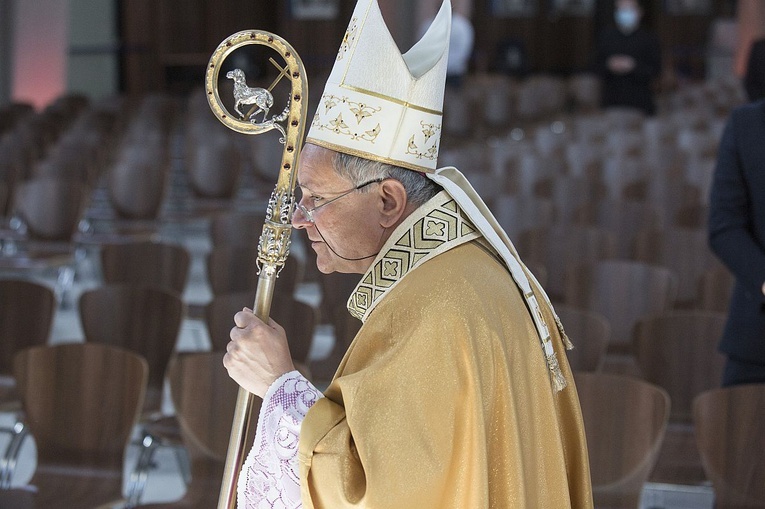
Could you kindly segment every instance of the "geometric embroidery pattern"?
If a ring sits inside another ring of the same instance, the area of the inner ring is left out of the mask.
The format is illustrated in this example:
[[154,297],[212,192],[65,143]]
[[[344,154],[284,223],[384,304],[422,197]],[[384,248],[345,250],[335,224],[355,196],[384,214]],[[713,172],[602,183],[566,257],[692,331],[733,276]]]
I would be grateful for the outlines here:
[[363,322],[376,305],[388,292],[412,270],[429,259],[450,249],[480,236],[479,232],[448,194],[442,193],[414,213],[418,215],[409,229],[395,239],[389,239],[382,255],[378,255],[377,259],[365,274],[348,300],[348,311]]

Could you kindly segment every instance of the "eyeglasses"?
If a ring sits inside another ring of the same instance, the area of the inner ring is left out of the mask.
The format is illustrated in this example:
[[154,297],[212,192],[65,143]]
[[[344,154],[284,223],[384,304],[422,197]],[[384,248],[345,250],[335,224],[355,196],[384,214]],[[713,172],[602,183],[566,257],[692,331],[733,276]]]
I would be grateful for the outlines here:
[[340,195],[316,206],[309,209],[300,203],[300,200],[297,201],[296,206],[310,223],[314,223],[315,221],[314,215],[315,211],[332,203],[352,193],[372,184],[379,183],[387,179],[385,178],[378,178],[361,184],[352,189],[345,191],[341,191]]

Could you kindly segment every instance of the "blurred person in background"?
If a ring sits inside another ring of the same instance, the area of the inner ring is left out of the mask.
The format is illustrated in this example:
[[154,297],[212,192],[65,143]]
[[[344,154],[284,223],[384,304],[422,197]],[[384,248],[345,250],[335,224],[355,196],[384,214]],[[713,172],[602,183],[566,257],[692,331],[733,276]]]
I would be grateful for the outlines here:
[[653,86],[661,71],[661,50],[658,37],[654,32],[640,26],[643,15],[643,8],[637,0],[616,0],[614,16],[616,26],[606,28],[600,35],[597,42],[594,66],[602,81],[601,105],[605,108],[610,107],[629,107],[638,109],[649,115],[654,115],[656,111]]

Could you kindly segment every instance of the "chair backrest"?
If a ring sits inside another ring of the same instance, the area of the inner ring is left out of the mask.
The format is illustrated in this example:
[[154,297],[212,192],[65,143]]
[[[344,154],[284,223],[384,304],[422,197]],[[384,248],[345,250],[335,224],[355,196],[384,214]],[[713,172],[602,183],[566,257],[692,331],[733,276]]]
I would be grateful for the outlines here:
[[590,372],[600,371],[606,354],[610,336],[610,325],[606,319],[596,313],[558,304],[555,309],[568,336],[575,348],[566,352],[571,371]]
[[533,196],[518,195],[518,196],[505,194],[495,198],[492,209],[498,222],[512,240],[517,239],[520,233],[528,229],[537,228],[551,225],[554,220],[554,207],[552,201],[538,198]]
[[14,193],[14,208],[26,225],[30,238],[53,241],[69,241],[77,230],[89,193],[87,188],[82,184],[70,181],[48,178],[40,178],[18,183]]
[[42,345],[46,343],[49,337],[56,307],[54,292],[50,288],[30,281],[9,279],[0,281],[0,374],[9,375],[12,370],[13,355],[17,352],[28,347]]
[[640,319],[636,325],[634,341],[635,358],[643,376],[646,380],[663,388],[668,392],[672,400],[671,421],[691,423],[692,419],[692,403],[695,396],[704,391],[719,386],[724,367],[725,359],[716,349],[724,328],[726,319],[724,314],[704,312],[684,311],[686,312],[671,312]]
[[[238,386],[228,375],[222,363],[224,352],[181,353],[167,373],[173,402],[191,464],[191,481],[183,501],[196,503],[188,507],[214,507],[219,493],[238,391]],[[262,399],[254,397],[253,416],[258,415]],[[257,419],[253,419],[253,428],[249,435],[252,440]],[[203,499],[212,503],[202,504]]]
[[148,367],[145,360],[138,355],[123,349],[104,345],[78,343],[36,347],[19,352],[14,359],[14,374],[17,380],[26,416],[25,420],[37,444],[38,470],[45,465],[91,467],[104,471],[122,471],[124,452],[139,414],[146,386]]
[[617,251],[616,236],[611,232],[597,227],[565,224],[556,223],[553,227],[528,230],[522,233],[519,238],[518,249],[524,261],[542,263],[547,270],[548,280],[545,288],[552,299],[563,299],[565,292],[565,275],[567,267],[587,262],[592,262],[615,257]]
[[203,140],[188,149],[187,168],[190,187],[197,196],[204,198],[231,199],[236,192],[242,167],[242,157],[234,138],[227,136],[213,136],[209,139]]
[[761,508],[765,502],[765,435],[763,431],[763,418],[765,414],[765,384],[751,384],[707,391],[696,397],[693,407],[696,440],[706,475],[712,483],[715,493],[715,508]]
[[122,157],[109,169],[108,186],[110,203],[119,217],[127,219],[148,220],[157,219],[163,202],[167,178],[167,169],[164,163],[156,163],[143,158]]
[[121,284],[146,285],[169,289],[181,295],[184,291],[189,273],[190,257],[188,252],[183,246],[171,244],[150,242],[130,242],[128,243],[106,244],[101,247],[101,265],[104,282],[108,284]]
[[329,274],[318,273],[317,278],[318,283],[321,290],[322,298],[320,306],[321,314],[321,323],[328,323],[333,321],[338,310],[343,310],[347,313],[347,301],[353,291],[359,282],[360,278],[359,274],[350,274],[334,272]]
[[632,377],[594,373],[575,373],[575,379],[581,406],[587,440],[595,507],[624,508],[636,509],[644,482],[648,480],[659,454],[666,429],[670,408],[670,398],[663,389]]
[[86,341],[122,347],[139,354],[147,360],[149,368],[148,390],[145,405],[145,411],[160,411],[163,381],[166,369],[175,348],[184,311],[184,304],[176,294],[157,288],[129,285],[107,285],[86,291],[80,297],[79,310]]
[[658,228],[662,226],[662,214],[656,205],[639,202],[607,200],[601,202],[585,204],[575,212],[575,221],[579,223],[601,227],[613,233],[617,239],[617,253],[619,257],[629,258],[632,254],[634,238],[638,231],[650,228]]
[[700,309],[707,311],[727,313],[730,303],[732,293],[735,282],[735,278],[726,267],[722,266],[713,269],[709,269],[701,275],[699,285],[697,302]]
[[672,270],[678,277],[678,304],[693,305],[697,297],[700,278],[706,270],[721,266],[720,262],[714,256],[708,246],[707,232],[700,230],[674,228],[665,230],[643,230],[636,235],[634,259],[643,262],[663,266]]
[[[259,275],[259,269],[256,263],[258,254],[257,244],[247,246],[241,245],[225,245],[213,248],[207,258],[207,274],[212,293],[216,295],[248,291],[256,289],[258,285]],[[277,286],[280,292],[293,294],[302,275],[302,263],[294,256],[289,256],[278,277]]]
[[233,212],[218,214],[210,220],[210,234],[212,245],[216,247],[224,245],[236,245],[257,246],[260,238],[265,220],[264,214]]
[[605,260],[577,267],[567,273],[566,304],[597,312],[609,321],[612,333],[608,351],[629,351],[631,344],[634,326],[638,319],[646,315],[650,315],[670,310],[674,304],[677,288],[676,276],[668,269],[643,263],[620,260]]
[[[297,300],[293,297],[277,291],[273,296],[270,317],[284,328],[287,336],[291,355],[294,360],[305,363],[311,348],[316,322],[316,310],[308,304]],[[233,316],[245,306],[252,308],[255,296],[255,291],[216,295],[205,309],[205,319],[212,345],[214,351],[224,351],[229,341],[229,334],[233,324]]]

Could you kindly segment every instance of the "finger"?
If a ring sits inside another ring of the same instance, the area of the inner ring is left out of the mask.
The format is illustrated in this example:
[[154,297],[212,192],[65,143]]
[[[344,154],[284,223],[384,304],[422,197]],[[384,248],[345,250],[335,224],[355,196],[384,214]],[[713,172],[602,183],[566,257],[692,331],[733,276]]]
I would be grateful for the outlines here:
[[238,311],[234,316],[234,322],[238,328],[244,328],[258,320],[256,316],[252,312],[246,311]]

